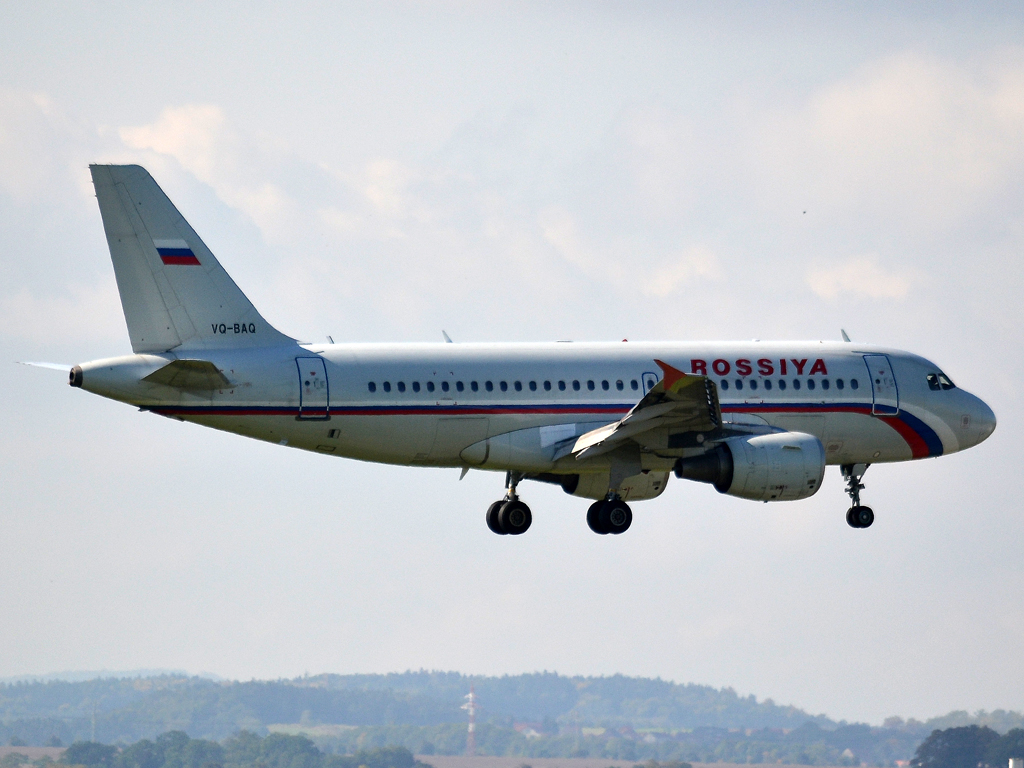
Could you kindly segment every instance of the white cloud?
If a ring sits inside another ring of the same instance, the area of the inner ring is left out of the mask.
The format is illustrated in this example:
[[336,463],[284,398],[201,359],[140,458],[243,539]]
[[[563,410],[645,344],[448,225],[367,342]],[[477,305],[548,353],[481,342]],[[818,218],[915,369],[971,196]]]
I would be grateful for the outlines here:
[[173,156],[182,165],[202,181],[213,186],[224,181],[224,176],[235,164],[239,138],[235,131],[230,127],[223,111],[215,105],[187,105],[166,108],[155,123],[136,127],[122,127],[118,133],[126,145],[138,149],[146,149]]
[[66,295],[36,295],[26,288],[0,298],[0,335],[8,342],[19,340],[41,345],[52,345],[56,343],[107,342],[126,339],[126,330],[118,294],[113,279],[97,285],[65,285]]
[[119,136],[128,147],[170,156],[199,180],[209,185],[225,203],[249,216],[270,242],[286,241],[295,230],[303,230],[301,206],[278,183],[268,180],[268,171],[274,167],[274,157],[251,138],[239,132],[231,123],[222,109],[216,105],[200,104],[165,108],[157,120],[149,124],[118,129]]
[[723,276],[716,254],[708,248],[700,245],[689,248],[672,258],[663,266],[655,270],[650,281],[643,284],[641,289],[645,294],[665,298],[680,287],[687,285],[697,279],[718,280]]
[[769,205],[801,200],[801,206],[859,217],[866,213],[901,225],[951,226],[1013,184],[1019,184],[1024,166],[1024,52],[1018,51],[977,62],[952,62],[912,53],[872,62],[848,79],[826,86],[798,110],[766,116],[755,125],[754,146],[762,173],[762,196]]
[[574,218],[564,209],[552,207],[541,212],[538,223],[544,240],[566,260],[590,277],[605,282],[626,286],[645,295],[665,298],[679,288],[698,280],[719,280],[722,274],[717,255],[709,248],[700,244],[662,254],[647,247],[635,245],[627,238],[598,246],[581,234]]
[[41,197],[56,184],[66,180],[68,172],[75,168],[74,178],[81,179],[88,175],[83,172],[90,153],[100,141],[95,127],[83,125],[69,118],[53,99],[42,93],[0,89],[0,189],[14,200],[21,201]]
[[850,295],[856,298],[883,299],[905,299],[910,291],[912,281],[910,271],[890,271],[879,265],[877,255],[857,256],[835,266],[811,268],[806,277],[806,282],[813,292],[823,299],[833,300],[842,295]]

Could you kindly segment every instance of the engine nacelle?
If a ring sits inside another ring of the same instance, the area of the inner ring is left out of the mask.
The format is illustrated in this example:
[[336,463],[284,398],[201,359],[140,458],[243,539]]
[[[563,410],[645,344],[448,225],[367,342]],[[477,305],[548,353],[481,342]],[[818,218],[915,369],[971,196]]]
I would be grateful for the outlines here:
[[821,441],[812,435],[795,432],[784,432],[728,439],[703,455],[678,460],[674,470],[677,477],[710,483],[721,493],[759,501],[786,501],[807,498],[815,494],[820,487],[825,467],[825,452]]

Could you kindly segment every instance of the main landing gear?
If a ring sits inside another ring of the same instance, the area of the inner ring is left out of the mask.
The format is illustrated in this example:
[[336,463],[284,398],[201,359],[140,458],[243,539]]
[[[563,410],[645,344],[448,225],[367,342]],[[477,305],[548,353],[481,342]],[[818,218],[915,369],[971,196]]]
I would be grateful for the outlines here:
[[860,504],[860,493],[865,487],[861,480],[870,464],[847,464],[840,467],[842,475],[847,483],[846,493],[850,496],[853,505],[848,511],[846,517],[847,523],[854,528],[869,528],[875,520],[873,510],[869,507]]
[[630,527],[632,520],[632,513],[629,506],[620,498],[613,495],[610,499],[600,500],[591,505],[587,514],[587,522],[592,531],[599,534],[622,534]]
[[528,530],[532,522],[532,514],[529,506],[520,500],[516,493],[516,488],[523,475],[518,472],[508,472],[506,478],[506,496],[490,505],[486,513],[486,523],[491,531],[500,535],[520,535]]

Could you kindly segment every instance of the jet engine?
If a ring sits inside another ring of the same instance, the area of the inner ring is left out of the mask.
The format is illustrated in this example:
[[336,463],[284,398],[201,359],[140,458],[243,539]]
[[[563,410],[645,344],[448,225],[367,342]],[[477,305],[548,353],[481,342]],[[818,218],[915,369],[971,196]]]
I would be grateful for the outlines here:
[[821,442],[816,436],[795,432],[784,432],[733,438],[728,439],[702,455],[677,460],[674,470],[677,477],[713,484],[718,492],[758,501],[786,501],[807,498],[817,493],[824,475],[825,452]]

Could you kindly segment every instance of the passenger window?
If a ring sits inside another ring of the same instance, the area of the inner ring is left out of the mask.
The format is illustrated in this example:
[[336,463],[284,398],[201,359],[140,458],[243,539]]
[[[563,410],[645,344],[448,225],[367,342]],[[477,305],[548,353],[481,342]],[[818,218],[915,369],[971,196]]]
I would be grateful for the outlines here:
[[728,390],[729,388],[729,382],[724,379],[720,381],[720,386],[722,390]]
[[843,390],[845,385],[844,380],[842,379],[837,379],[836,384],[837,389],[839,390]]
[[506,392],[508,388],[507,382],[503,381],[501,381],[499,386],[502,392]]
[[828,379],[823,379],[821,382],[822,389],[827,390],[830,388],[830,383]]
[[391,390],[391,386],[390,382],[386,381],[383,384],[383,388],[385,392],[390,392]]
[[404,382],[405,381],[401,381],[397,383],[397,387],[399,392],[405,392],[406,390],[406,386]]
[[816,385],[815,380],[811,379],[808,379],[807,384],[807,389],[810,390],[814,390]]
[[479,389],[478,382],[474,381],[472,381],[470,385],[470,387],[473,392],[477,392]]
[[595,388],[595,384],[593,380],[588,380],[587,385],[588,390],[593,391]]
[[421,389],[420,383],[418,381],[414,381],[412,384],[412,388],[414,392],[418,393]]
[[602,380],[602,389],[606,391],[609,390],[610,386],[608,381],[606,380]]
[[786,386],[786,382],[784,379],[780,379],[778,383],[780,391],[781,390],[785,390],[787,385]]
[[851,379],[850,383],[851,389],[856,390],[859,388],[859,383],[857,379]]
[[799,379],[794,379],[793,382],[793,388],[798,391],[801,387]]
[[639,388],[638,381],[634,379],[633,381],[632,379],[630,385],[632,390],[637,391]]
[[376,385],[373,381],[368,383],[368,388],[369,392],[373,393],[376,392]]
[[624,384],[622,380],[617,380],[616,383],[616,388],[619,392],[624,390]]
[[458,392],[463,392],[464,390],[464,385],[462,381],[458,381],[457,383],[456,381],[456,388]]
[[736,389],[738,390],[742,390],[743,388],[743,380],[741,379],[737,379],[735,383]]
[[756,390],[757,388],[757,381],[752,379],[749,383],[750,389],[752,390]]
[[536,391],[537,389],[537,384],[534,380],[529,382],[529,387],[531,391]]
[[426,387],[429,393],[430,392],[434,392],[435,390],[435,384],[432,382],[427,382]]
[[581,387],[579,381],[577,380],[573,380],[572,385],[574,391],[579,391]]
[[765,381],[764,379],[764,387],[767,391],[772,389],[772,383],[770,379],[766,379]]
[[485,387],[486,391],[490,392],[493,391],[493,383],[489,380],[485,382]]
[[519,381],[515,381],[514,384],[514,388],[516,392],[522,391],[522,383]]
[[560,380],[558,383],[558,388],[561,392],[566,390],[566,384],[564,380]]
[[545,380],[543,385],[545,391],[549,391],[552,389],[552,385],[550,381],[549,380]]
[[441,387],[443,392],[447,392],[450,390],[450,386],[448,382],[444,380],[441,384]]

